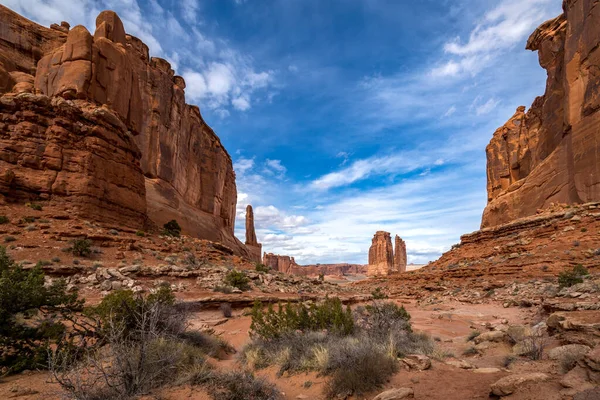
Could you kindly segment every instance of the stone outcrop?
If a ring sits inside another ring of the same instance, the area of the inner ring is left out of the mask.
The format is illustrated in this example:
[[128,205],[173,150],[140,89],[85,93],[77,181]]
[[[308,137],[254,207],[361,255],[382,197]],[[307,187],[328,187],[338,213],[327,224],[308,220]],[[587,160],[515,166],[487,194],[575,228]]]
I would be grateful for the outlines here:
[[284,273],[289,274],[293,274],[293,270],[300,267],[296,263],[293,257],[282,255],[276,255],[272,253],[264,253],[262,261],[263,261],[263,264],[275,271]]
[[407,264],[407,260],[406,245],[404,241],[397,234],[395,237],[394,260],[394,271],[402,273],[402,272],[406,272]]
[[[182,227],[185,234],[223,243],[240,255],[249,257],[248,249],[233,235],[237,194],[231,158],[213,131],[203,120],[199,108],[185,103],[185,81],[176,75],[166,60],[149,56],[148,47],[138,39],[127,34],[119,17],[113,11],[104,11],[97,17],[95,33],[91,34],[84,26],[69,27],[68,23],[54,24],[52,29],[41,27],[0,5],[0,93],[39,93],[50,98],[64,98],[81,108],[87,105],[110,110],[114,126],[118,125],[121,130],[120,137],[131,136],[139,149],[137,162],[145,180],[145,197],[147,214],[158,226],[175,218]],[[88,180],[86,165],[80,165],[81,183]],[[19,162],[21,175],[25,173],[27,163]],[[102,217],[102,210],[97,210],[93,215]],[[5,136],[3,140],[14,141],[14,139]]]
[[349,274],[366,274],[368,266],[366,265],[342,263],[336,264],[326,264],[304,265],[298,265],[293,257],[282,255],[277,255],[270,253],[264,253],[263,260],[263,264],[278,272],[301,276],[317,276],[321,275],[328,276],[343,276]]
[[372,244],[369,250],[368,266],[368,275],[372,276],[383,275],[387,275],[393,272],[394,262],[393,250],[390,233],[382,231],[377,231],[372,240]]
[[123,129],[119,118],[108,108],[95,106],[85,102],[70,102],[59,97],[23,93],[15,95],[7,94],[0,98],[0,193],[8,198],[26,200],[42,198],[64,203],[74,212],[111,223],[118,223],[142,229],[146,221],[146,209],[144,180],[139,163],[140,153],[131,136]]
[[254,222],[254,218],[253,209],[251,205],[246,206],[246,217],[245,221],[246,233],[246,237],[245,244],[250,254],[250,259],[256,262],[261,262],[262,244],[258,243],[255,231]]
[[535,214],[538,209],[546,208],[553,202],[573,204],[600,200],[600,8],[598,1],[576,0],[565,0],[563,4],[564,14],[543,24],[532,34],[527,43],[527,49],[538,52],[540,64],[548,73],[545,95],[535,99],[530,109],[525,113],[525,107],[519,107],[511,119],[502,127],[497,130],[487,148],[488,204],[483,214],[482,228],[503,224],[519,218]]

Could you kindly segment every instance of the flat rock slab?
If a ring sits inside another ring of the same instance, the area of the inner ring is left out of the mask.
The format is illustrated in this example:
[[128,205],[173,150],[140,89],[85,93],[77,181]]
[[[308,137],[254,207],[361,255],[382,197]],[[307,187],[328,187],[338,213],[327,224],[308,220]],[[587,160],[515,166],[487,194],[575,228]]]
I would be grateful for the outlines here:
[[511,394],[517,390],[521,386],[528,383],[541,382],[549,380],[550,378],[549,376],[543,373],[529,373],[525,374],[511,375],[503,378],[491,385],[491,394],[499,396],[506,396]]
[[413,389],[409,388],[399,388],[397,389],[393,389],[383,392],[376,396],[373,400],[399,400],[403,399],[414,398],[414,393]]

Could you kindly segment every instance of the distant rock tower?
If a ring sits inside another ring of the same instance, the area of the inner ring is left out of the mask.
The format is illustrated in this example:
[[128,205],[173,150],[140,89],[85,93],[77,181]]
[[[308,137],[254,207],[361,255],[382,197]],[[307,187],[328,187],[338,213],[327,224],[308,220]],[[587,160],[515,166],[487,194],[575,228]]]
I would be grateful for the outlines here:
[[403,239],[402,240],[398,235],[395,236],[394,271],[399,273],[406,272],[407,262],[406,244]]
[[245,243],[250,255],[251,260],[257,262],[261,262],[262,248],[262,244],[258,243],[255,231],[253,209],[251,205],[248,205],[246,209],[246,239]]
[[369,262],[367,274],[371,276],[387,275],[393,272],[394,264],[393,250],[390,232],[378,231],[374,236],[372,240],[372,244],[369,251]]

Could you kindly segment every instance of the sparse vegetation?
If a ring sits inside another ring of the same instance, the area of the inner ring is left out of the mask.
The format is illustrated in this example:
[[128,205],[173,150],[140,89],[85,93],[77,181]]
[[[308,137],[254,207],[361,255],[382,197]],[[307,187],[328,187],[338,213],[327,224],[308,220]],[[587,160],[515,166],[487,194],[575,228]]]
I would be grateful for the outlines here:
[[62,319],[76,311],[81,310],[83,302],[79,300],[77,292],[66,294],[66,283],[62,280],[55,280],[49,285],[45,285],[44,275],[39,265],[29,270],[25,270],[8,256],[4,248],[0,246],[0,374],[11,374],[27,369],[37,369],[45,367],[49,347],[63,335],[65,328]]
[[57,263],[61,261],[62,260],[58,257],[53,257],[51,261],[55,263]]
[[6,224],[10,222],[10,220],[7,216],[3,215],[0,215],[0,225],[2,224]]
[[232,315],[232,308],[230,303],[222,303],[220,306],[220,311],[221,311],[223,316],[227,318],[230,318]]
[[249,284],[250,280],[243,271],[239,271],[235,269],[233,269],[227,273],[224,278],[224,282],[225,284],[243,291],[247,290],[250,288]]
[[467,338],[467,342],[474,340],[477,337],[481,334],[481,332],[477,330],[474,330],[470,332]]
[[371,292],[373,293],[371,293],[374,300],[379,300],[388,298],[388,296],[383,292],[381,287],[377,287],[376,289]]
[[38,211],[42,211],[43,208],[42,205],[41,205],[37,203],[27,203],[26,206],[34,210]]
[[4,242],[7,243],[8,243],[16,241],[16,238],[13,236],[7,236],[4,238]]
[[512,364],[517,358],[511,355],[507,355],[503,360],[503,364],[504,368],[509,368]]
[[176,220],[171,220],[163,225],[163,235],[168,236],[175,237],[179,237],[181,233],[181,228],[180,226]]
[[145,232],[139,230],[135,232],[136,236],[141,237],[145,237]]
[[589,271],[582,265],[578,264],[570,271],[564,271],[560,273],[558,279],[559,287],[562,288],[566,287],[570,287],[576,284],[583,282],[583,277],[589,275]]
[[72,242],[72,246],[68,249],[73,255],[83,257],[87,257],[91,255],[92,251],[91,247],[92,243],[90,240],[84,239],[77,239]]
[[479,351],[473,346],[471,346],[469,347],[463,351],[463,355],[468,356],[478,355],[479,353]]
[[234,291],[233,290],[231,286],[222,285],[218,285],[213,288],[214,293],[215,292],[218,292],[226,294],[230,294]]
[[257,262],[256,264],[255,262],[255,270],[258,272],[268,273],[270,271],[270,267],[267,266],[261,263]]
[[265,310],[261,302],[256,302],[252,310],[251,336],[253,341],[243,349],[242,360],[252,368],[258,369],[273,365],[279,366],[279,374],[303,371],[315,371],[330,378],[325,389],[327,397],[345,396],[370,392],[385,383],[397,369],[397,358],[416,353],[433,354],[433,341],[426,335],[413,333],[409,322],[410,316],[404,308],[392,303],[375,302],[367,307],[359,307],[353,313],[349,307],[344,308],[338,298],[327,298],[320,303],[278,305],[277,309],[271,305]]

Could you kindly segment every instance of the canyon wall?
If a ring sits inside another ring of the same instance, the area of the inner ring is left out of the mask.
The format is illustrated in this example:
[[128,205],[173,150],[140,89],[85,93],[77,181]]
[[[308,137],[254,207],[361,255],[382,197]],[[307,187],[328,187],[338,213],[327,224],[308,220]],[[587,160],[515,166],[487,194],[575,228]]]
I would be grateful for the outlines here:
[[[128,205],[128,196],[112,195],[115,186],[123,191],[124,178],[107,168],[92,167],[88,158],[70,159],[71,169],[79,171],[78,193],[99,176],[113,185],[100,190],[93,189],[97,196],[118,197],[119,207],[135,209],[136,213],[147,214],[154,223],[161,225],[176,218],[186,234],[223,243],[240,255],[250,257],[249,250],[233,235],[237,194],[231,158],[213,131],[203,120],[198,107],[185,104],[184,79],[176,75],[166,60],[149,56],[148,47],[138,39],[127,34],[119,17],[113,11],[104,11],[98,16],[93,36],[84,26],[55,25],[50,29],[39,26],[0,5],[0,94],[10,92],[11,96],[20,93],[38,94],[48,99],[62,98],[70,106],[81,109],[92,108],[103,110],[111,125],[121,132],[111,132],[126,142],[113,145],[128,151],[130,179],[136,182],[131,191],[136,193]],[[0,176],[13,175],[11,193],[3,192],[5,196],[16,191],[42,196],[52,200],[75,194],[69,187],[54,191],[55,184],[45,183],[42,188],[30,183],[27,176],[39,173],[50,174],[46,161],[42,160],[33,168],[27,154],[34,152],[36,157],[43,157],[51,141],[47,139],[51,134],[62,136],[61,140],[80,140],[97,135],[86,132],[79,137],[67,136],[50,127],[63,126],[62,120],[44,120],[35,128],[36,134],[25,132],[28,127],[15,120],[2,127],[2,146],[10,150],[1,157]],[[35,137],[36,146],[21,150],[20,142],[25,137]],[[84,215],[102,218],[104,206],[98,201],[98,208],[93,212],[88,208]],[[47,119],[58,110],[39,110],[26,106],[28,112],[44,114]],[[102,154],[106,165],[118,162],[110,159],[111,146],[107,146]],[[35,119],[32,115],[21,113],[20,121]],[[145,206],[137,204],[142,193],[145,198]],[[143,179],[145,189],[139,190],[139,179]],[[2,112],[13,112],[2,103]],[[78,131],[67,127],[70,135]],[[77,117],[65,124],[77,122]],[[92,152],[97,150],[83,146]]]
[[407,258],[406,245],[403,239],[402,240],[397,234],[395,237],[394,260],[394,271],[402,273],[402,272],[406,272],[407,264]]
[[538,52],[540,65],[548,72],[545,94],[535,99],[530,109],[525,113],[525,107],[519,107],[510,120],[495,132],[487,148],[488,204],[483,213],[481,228],[497,226],[533,214],[556,203],[574,204],[600,200],[600,0],[565,0],[563,4],[564,14],[541,25],[530,37],[526,48]]
[[263,260],[263,264],[275,271],[294,275],[307,276],[317,276],[321,275],[336,276],[342,276],[348,274],[367,274],[367,265],[342,263],[332,264],[298,265],[295,261],[293,257],[271,254],[273,253],[264,253]]

